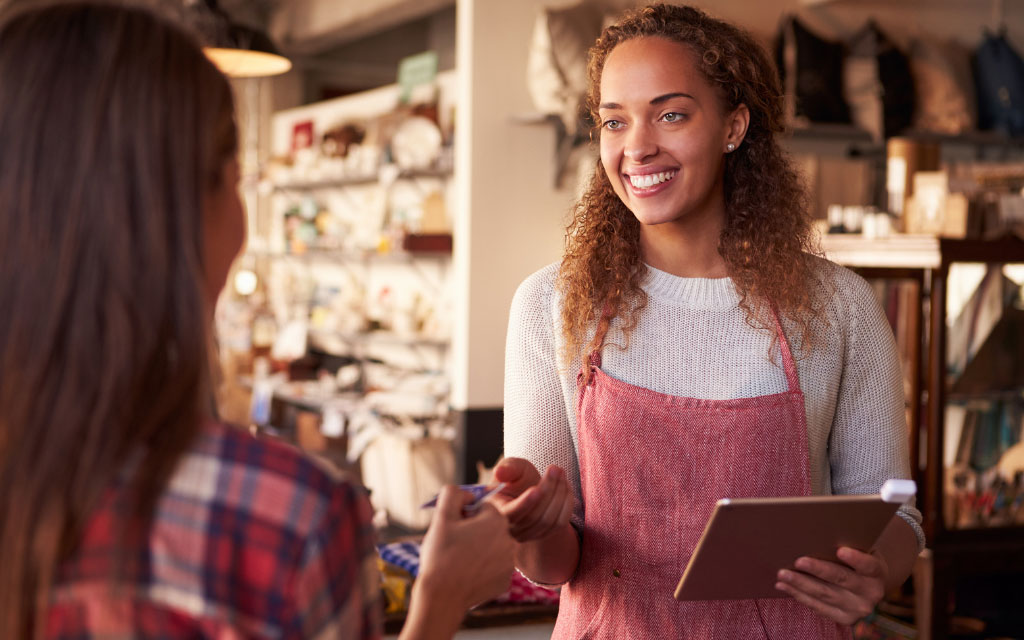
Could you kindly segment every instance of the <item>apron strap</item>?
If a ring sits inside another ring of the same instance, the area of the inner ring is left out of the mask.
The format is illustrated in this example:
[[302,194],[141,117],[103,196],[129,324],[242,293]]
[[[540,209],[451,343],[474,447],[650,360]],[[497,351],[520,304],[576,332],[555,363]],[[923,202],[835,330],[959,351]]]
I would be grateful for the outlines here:
[[786,336],[783,328],[778,310],[775,304],[771,302],[771,309],[776,329],[783,363],[789,389],[790,392],[801,392],[799,378],[789,342]]
[[600,368],[602,363],[601,352],[607,332],[610,326],[611,316],[611,310],[607,304],[603,309],[598,323],[597,332],[592,343],[596,345],[585,358],[581,366],[581,370],[578,376],[578,382],[581,386],[589,384],[592,377],[593,369]]

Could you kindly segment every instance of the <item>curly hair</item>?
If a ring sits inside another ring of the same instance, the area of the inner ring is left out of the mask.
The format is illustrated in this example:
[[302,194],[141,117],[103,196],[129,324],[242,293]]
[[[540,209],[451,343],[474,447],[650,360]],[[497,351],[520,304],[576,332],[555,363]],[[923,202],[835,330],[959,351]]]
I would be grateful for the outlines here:
[[[763,49],[747,32],[690,7],[659,4],[628,11],[617,24],[607,27],[589,51],[587,108],[596,123],[601,75],[610,52],[619,44],[636,38],[661,37],[690,47],[705,78],[716,88],[726,111],[746,104],[751,118],[742,146],[725,156],[724,187],[726,215],[718,247],[750,325],[760,329],[774,329],[772,306],[798,327],[793,343],[801,348],[813,344],[813,320],[822,314],[811,285],[814,278],[813,255],[820,253],[814,239],[806,191],[775,137],[784,130],[783,99],[777,72]],[[557,282],[563,300],[561,315],[564,342],[563,361],[567,364],[582,353],[587,329],[597,323],[597,332],[585,352],[601,347],[602,336],[613,318],[622,315],[622,330],[627,340],[648,300],[642,286],[646,273],[640,250],[640,223],[615,193],[600,160],[586,190],[575,205],[566,238],[566,247]]]

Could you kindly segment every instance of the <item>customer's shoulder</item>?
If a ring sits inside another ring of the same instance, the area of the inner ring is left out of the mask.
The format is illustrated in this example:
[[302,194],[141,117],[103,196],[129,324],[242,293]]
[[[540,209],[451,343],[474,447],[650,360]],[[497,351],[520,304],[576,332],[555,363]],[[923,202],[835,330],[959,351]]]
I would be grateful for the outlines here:
[[276,438],[254,435],[244,429],[218,422],[209,422],[204,425],[199,438],[183,458],[170,483],[169,490],[174,495],[184,495],[207,502],[216,503],[217,508],[253,513],[268,521],[291,528],[306,528],[335,501],[354,507],[361,497],[361,489],[333,467]]

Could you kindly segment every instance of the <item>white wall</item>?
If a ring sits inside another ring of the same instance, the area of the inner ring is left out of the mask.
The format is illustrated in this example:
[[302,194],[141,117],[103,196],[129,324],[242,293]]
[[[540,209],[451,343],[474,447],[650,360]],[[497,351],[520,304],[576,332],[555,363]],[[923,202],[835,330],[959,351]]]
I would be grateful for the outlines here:
[[454,357],[453,405],[456,409],[501,407],[504,349],[509,305],[517,285],[526,275],[559,258],[566,215],[572,200],[572,189],[554,190],[554,133],[550,127],[514,124],[514,116],[534,111],[525,84],[527,50],[536,10],[543,4],[537,0],[458,0],[456,57],[460,83],[456,120],[456,169],[457,211],[468,213],[456,222],[455,270],[457,298]]

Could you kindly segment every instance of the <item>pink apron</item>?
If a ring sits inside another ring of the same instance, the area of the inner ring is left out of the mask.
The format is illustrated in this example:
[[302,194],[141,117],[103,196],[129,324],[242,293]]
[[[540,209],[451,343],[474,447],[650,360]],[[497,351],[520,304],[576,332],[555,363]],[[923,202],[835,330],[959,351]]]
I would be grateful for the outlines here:
[[581,387],[577,402],[580,471],[585,512],[580,565],[574,578],[562,589],[560,608],[553,639],[652,639],[656,638],[810,640],[852,638],[850,631],[790,599],[679,602],[673,598],[674,590],[718,498],[810,495],[809,462],[804,403],[792,352],[776,315],[776,325],[788,386],[787,392],[745,399],[707,400],[673,396],[634,386],[610,377],[601,370],[600,348],[590,355],[590,371],[579,375]]

